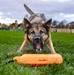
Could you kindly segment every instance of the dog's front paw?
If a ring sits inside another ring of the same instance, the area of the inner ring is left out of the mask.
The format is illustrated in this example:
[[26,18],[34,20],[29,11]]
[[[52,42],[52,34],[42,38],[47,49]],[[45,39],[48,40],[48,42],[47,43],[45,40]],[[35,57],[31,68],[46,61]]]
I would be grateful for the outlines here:
[[53,54],[59,54],[55,52],[52,52],[54,53],[50,53]]

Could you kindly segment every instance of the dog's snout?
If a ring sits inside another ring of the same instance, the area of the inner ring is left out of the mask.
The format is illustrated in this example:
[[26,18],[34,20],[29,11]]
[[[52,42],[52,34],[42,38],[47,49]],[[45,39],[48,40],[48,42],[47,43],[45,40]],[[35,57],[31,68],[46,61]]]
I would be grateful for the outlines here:
[[33,39],[33,43],[32,43],[34,47],[34,49],[38,52],[40,52],[42,50],[43,46],[43,38],[39,35],[35,35]]

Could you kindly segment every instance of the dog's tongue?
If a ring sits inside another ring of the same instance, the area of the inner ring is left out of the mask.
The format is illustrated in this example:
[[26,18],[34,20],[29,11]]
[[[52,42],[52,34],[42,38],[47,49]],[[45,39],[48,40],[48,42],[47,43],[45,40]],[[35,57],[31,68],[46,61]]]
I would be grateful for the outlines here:
[[36,46],[37,49],[40,49],[41,47],[40,43],[37,43]]

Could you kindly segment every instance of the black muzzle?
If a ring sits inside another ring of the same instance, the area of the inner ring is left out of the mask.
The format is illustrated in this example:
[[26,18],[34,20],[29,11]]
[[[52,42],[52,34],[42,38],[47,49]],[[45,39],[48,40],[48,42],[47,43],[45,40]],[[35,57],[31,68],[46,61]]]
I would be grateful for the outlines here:
[[38,52],[41,52],[43,47],[43,38],[40,36],[35,36],[33,39],[33,45],[34,49]]

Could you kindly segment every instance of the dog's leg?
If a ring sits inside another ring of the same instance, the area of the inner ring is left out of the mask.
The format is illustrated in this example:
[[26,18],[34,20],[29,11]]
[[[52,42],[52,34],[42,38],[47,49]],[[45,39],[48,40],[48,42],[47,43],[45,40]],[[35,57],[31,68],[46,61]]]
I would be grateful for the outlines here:
[[22,44],[19,50],[17,51],[19,52],[23,52],[27,47],[29,43],[29,42],[26,36],[25,35],[25,39]]
[[55,54],[56,53],[54,49],[51,37],[51,34],[49,38],[46,42],[48,47],[52,54]]

